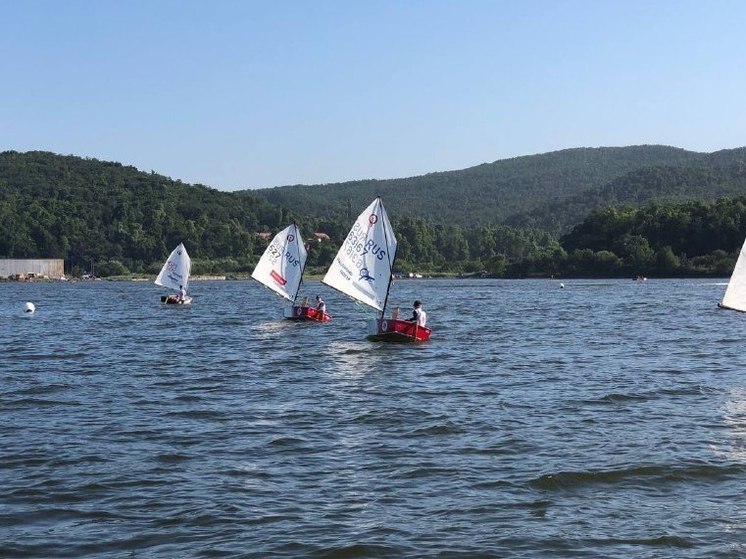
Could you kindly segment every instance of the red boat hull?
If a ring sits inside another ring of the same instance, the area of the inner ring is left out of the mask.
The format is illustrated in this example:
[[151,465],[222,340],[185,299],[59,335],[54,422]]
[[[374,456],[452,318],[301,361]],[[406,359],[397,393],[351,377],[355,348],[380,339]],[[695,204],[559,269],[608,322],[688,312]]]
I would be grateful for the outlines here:
[[285,318],[290,320],[303,321],[323,322],[327,322],[331,320],[331,316],[312,307],[296,306],[285,308]]
[[424,342],[429,340],[431,335],[431,329],[423,326],[417,326],[416,322],[404,320],[387,318],[371,320],[369,324],[368,339],[374,341],[399,342]]

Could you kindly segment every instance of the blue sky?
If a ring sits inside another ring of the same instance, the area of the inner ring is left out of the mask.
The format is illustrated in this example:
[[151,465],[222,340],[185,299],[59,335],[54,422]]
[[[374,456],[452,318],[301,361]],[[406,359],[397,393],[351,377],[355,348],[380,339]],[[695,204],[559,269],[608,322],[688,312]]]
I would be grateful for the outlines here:
[[475,0],[322,1],[0,0],[0,150],[43,150],[116,161],[190,182],[227,190],[301,183],[310,184],[369,178],[403,177],[467,167],[510,157],[578,147],[666,144],[702,152],[746,146],[746,1],[614,0],[499,1]]

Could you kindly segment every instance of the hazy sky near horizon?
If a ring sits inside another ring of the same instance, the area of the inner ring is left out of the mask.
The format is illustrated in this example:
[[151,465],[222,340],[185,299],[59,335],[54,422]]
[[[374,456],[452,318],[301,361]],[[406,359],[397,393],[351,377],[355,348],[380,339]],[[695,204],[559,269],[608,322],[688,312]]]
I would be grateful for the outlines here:
[[0,150],[43,150],[113,161],[224,190],[406,176],[463,168],[500,159],[576,147],[663,144],[707,152],[746,145],[746,2],[739,0],[396,0],[236,1],[148,0],[0,0]]

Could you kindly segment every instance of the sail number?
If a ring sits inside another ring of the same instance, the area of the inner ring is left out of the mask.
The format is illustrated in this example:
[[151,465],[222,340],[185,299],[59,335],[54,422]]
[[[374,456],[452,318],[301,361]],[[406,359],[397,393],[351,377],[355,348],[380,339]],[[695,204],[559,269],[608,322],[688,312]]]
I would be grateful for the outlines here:
[[271,263],[274,264],[280,259],[284,257],[288,262],[288,263],[294,267],[296,267],[300,264],[300,260],[296,257],[288,250],[283,252],[283,250],[279,243],[272,243],[268,248],[268,253]]
[[358,269],[365,267],[365,257],[370,254],[374,256],[379,260],[383,260],[387,252],[372,239],[366,239],[366,234],[359,222],[356,222],[345,240],[344,246],[344,250],[347,256],[354,261]]

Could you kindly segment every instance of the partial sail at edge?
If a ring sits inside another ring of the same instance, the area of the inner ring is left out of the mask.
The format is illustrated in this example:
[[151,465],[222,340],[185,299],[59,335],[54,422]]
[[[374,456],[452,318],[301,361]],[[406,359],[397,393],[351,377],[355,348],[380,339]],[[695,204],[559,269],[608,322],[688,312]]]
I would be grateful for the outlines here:
[[746,243],[744,243],[726,290],[724,297],[720,306],[726,308],[739,311],[746,312]]

